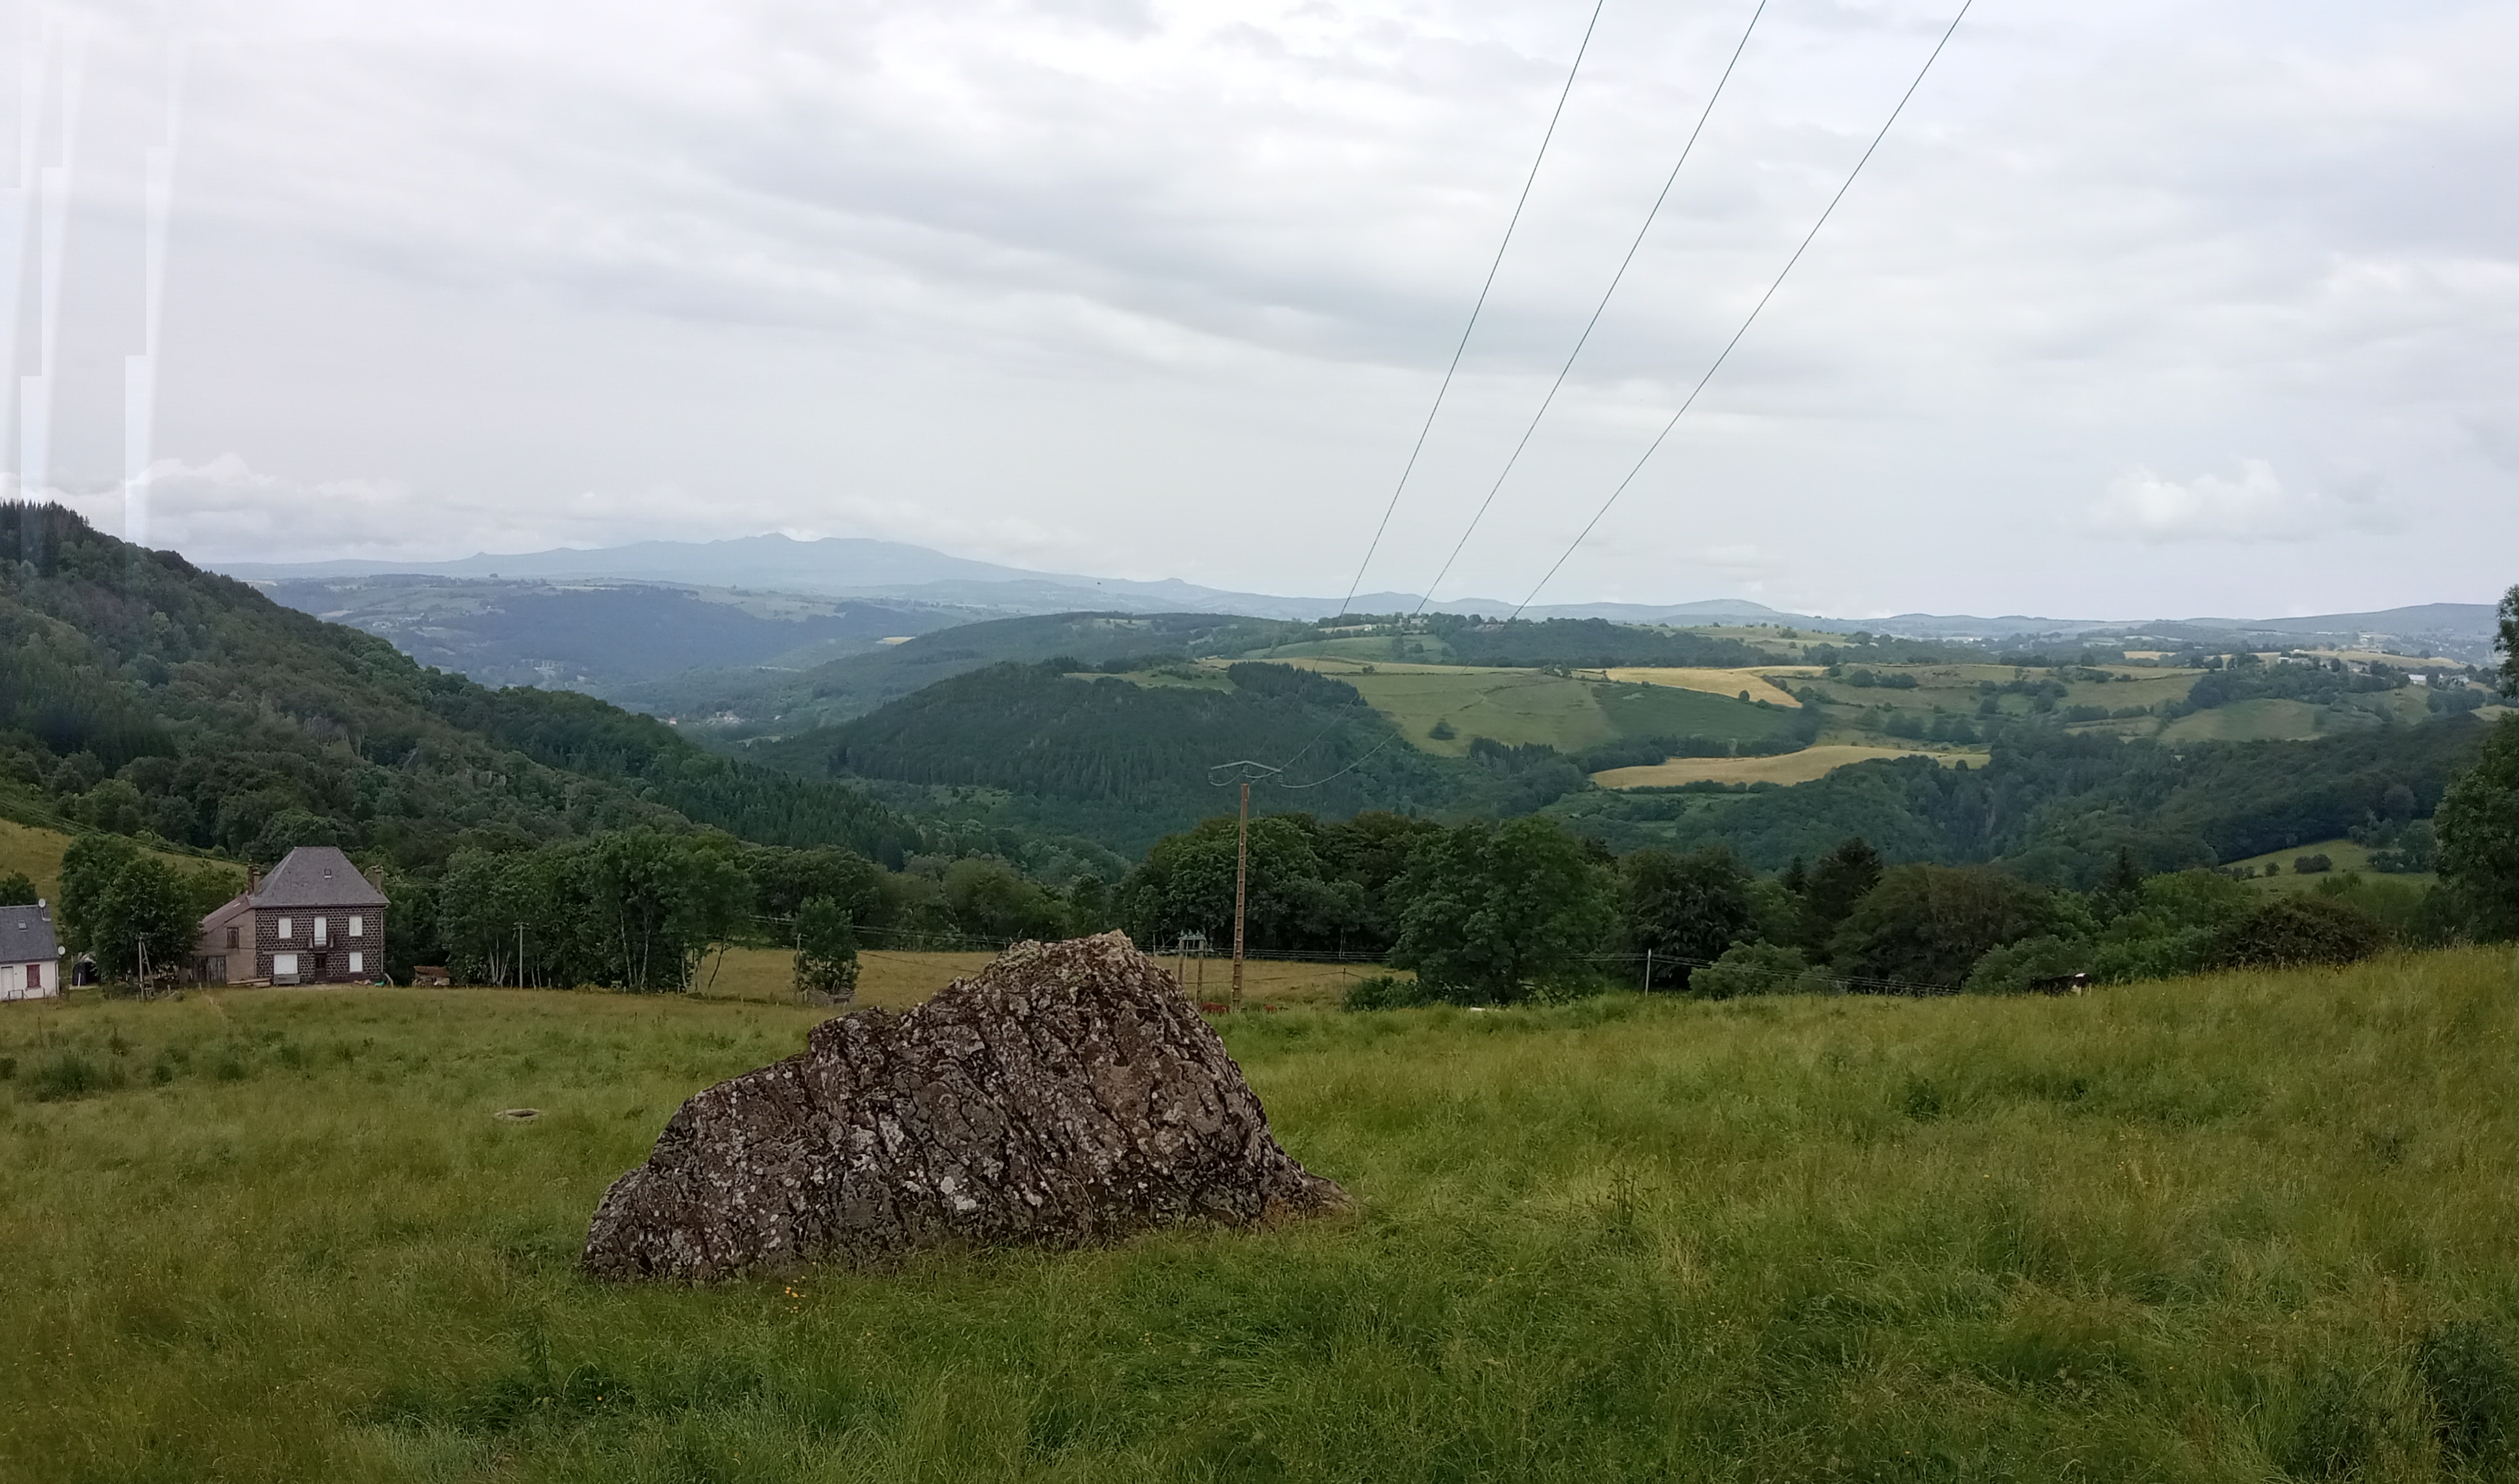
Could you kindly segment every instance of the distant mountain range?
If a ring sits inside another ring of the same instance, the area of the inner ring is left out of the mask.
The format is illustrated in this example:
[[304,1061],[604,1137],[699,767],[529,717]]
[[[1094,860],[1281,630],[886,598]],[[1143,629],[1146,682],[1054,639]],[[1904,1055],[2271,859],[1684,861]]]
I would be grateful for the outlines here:
[[[648,542],[611,547],[477,555],[439,563],[363,561],[226,564],[221,570],[241,579],[287,585],[407,574],[458,580],[609,581],[796,593],[912,604],[983,617],[1082,611],[1155,614],[1208,613],[1288,620],[1312,620],[1343,611],[1335,599],[1230,591],[1173,580],[1146,582],[1034,571],[954,556],[909,544],[860,538],[802,541],[774,534],[708,543]],[[2490,604],[2436,603],[2377,612],[2250,620],[2218,618],[2126,620],[1912,614],[1857,621],[1785,612],[1746,600],[1721,599],[1678,604],[1580,603],[1545,605],[1525,610],[1530,618],[1597,618],[1636,624],[1768,623],[1837,633],[1860,630],[1922,638],[1972,639],[2097,634],[2152,635],[2171,642],[2254,633],[2341,641],[2414,640],[2447,657],[2479,662],[2490,653],[2496,611]],[[1416,609],[1417,594],[1374,591],[1344,605],[1347,612],[1385,613]],[[1437,611],[1499,617],[1514,611],[1511,602],[1473,598],[1429,604]]]

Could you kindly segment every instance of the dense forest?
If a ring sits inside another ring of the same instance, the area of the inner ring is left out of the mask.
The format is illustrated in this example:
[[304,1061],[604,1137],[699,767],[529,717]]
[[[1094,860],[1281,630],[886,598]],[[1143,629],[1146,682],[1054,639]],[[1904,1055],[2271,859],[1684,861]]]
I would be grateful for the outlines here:
[[1060,657],[1090,667],[1229,655],[1315,636],[1313,625],[1207,614],[1075,613],[990,620],[918,634],[902,643],[845,657],[796,673],[709,671],[623,688],[615,694],[626,702],[707,725],[710,735],[726,742],[795,732],[849,720],[964,673],[1003,663],[1037,664]]
[[1617,794],[1596,791],[1565,800],[1550,810],[1582,832],[1624,850],[1651,844],[1686,850],[1719,840],[1759,869],[1781,869],[1795,857],[1812,858],[1848,833],[1861,834],[1892,860],[1999,864],[2029,879],[2087,886],[2125,849],[2150,871],[2181,870],[2337,837],[2376,819],[2429,816],[2453,774],[2472,760],[2490,728],[2470,716],[2453,716],[2414,725],[2294,742],[2170,744],[2026,726],[2009,728],[1982,766],[1948,765],[1924,757],[1865,763],[1795,787],[1736,790],[1713,784]]
[[[1001,664],[949,678],[852,722],[788,739],[763,756],[834,776],[888,780],[906,785],[966,787],[1021,796],[1039,827],[1092,836],[1132,856],[1162,835],[1213,811],[1219,797],[1210,769],[1234,759],[1292,760],[1284,783],[1303,786],[1320,812],[1344,815],[1374,805],[1421,812],[1454,807],[1471,770],[1428,757],[1394,739],[1392,726],[1345,683],[1281,665],[1240,663],[1220,677],[1184,669],[1173,683],[1144,684],[1083,673],[1076,659],[1057,658],[1039,664]],[[1580,775],[1561,764],[1563,787],[1579,786]],[[1510,758],[1487,772],[1512,772]]]

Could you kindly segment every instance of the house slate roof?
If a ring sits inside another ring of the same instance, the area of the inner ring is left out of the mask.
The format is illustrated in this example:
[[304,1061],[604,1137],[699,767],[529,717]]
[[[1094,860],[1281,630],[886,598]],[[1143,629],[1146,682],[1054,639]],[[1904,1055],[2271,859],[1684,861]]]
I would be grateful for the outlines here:
[[338,848],[327,846],[308,846],[292,849],[249,898],[254,908],[386,907],[389,899],[366,880]]
[[199,927],[203,951],[218,951],[208,940],[218,929],[243,916],[251,906],[251,897],[246,894],[239,894],[202,918]]
[[0,906],[0,963],[19,964],[58,960],[61,955],[49,906],[38,904]]

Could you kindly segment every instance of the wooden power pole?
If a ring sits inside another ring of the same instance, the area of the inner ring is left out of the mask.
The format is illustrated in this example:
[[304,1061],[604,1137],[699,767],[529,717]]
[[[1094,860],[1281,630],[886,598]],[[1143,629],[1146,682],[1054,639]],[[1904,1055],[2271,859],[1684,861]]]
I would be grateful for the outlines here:
[[1246,915],[1249,869],[1249,818],[1251,784],[1255,779],[1264,779],[1280,773],[1283,768],[1246,759],[1237,762],[1217,764],[1210,769],[1212,783],[1219,787],[1231,779],[1215,775],[1230,769],[1238,773],[1240,801],[1237,839],[1233,938],[1233,956],[1229,1008],[1236,1013],[1241,1009],[1246,942]]
[[1246,893],[1247,889],[1250,782],[1246,779],[1240,784],[1240,806],[1237,841],[1237,863],[1234,913],[1233,962],[1231,981],[1230,1009],[1238,1014],[1241,1007],[1244,972]]

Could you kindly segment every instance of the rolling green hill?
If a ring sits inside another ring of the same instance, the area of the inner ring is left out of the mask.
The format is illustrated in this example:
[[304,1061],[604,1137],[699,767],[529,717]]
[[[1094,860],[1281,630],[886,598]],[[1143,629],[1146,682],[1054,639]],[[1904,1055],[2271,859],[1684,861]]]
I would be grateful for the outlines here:
[[[1429,812],[1462,806],[1476,768],[1436,763],[1411,748],[1347,684],[1284,667],[1239,664],[1213,683],[1136,683],[1117,676],[1075,675],[1068,661],[998,664],[942,680],[859,719],[755,749],[755,755],[811,776],[874,780],[920,789],[986,792],[998,806],[996,820],[1089,837],[1129,854],[1231,803],[1230,794],[1211,784],[1212,765],[1246,757],[1289,764],[1282,783],[1319,783],[1318,788],[1262,787],[1262,807],[1341,816],[1375,807]],[[1580,775],[1561,762],[1562,786],[1579,786]]]
[[582,696],[525,689],[494,690],[419,665],[382,639],[280,606],[246,585],[199,571],[171,552],[149,552],[101,534],[61,506],[0,503],[0,777],[89,826],[266,859],[292,844],[329,842],[366,848],[413,868],[435,865],[466,838],[538,839],[632,824],[711,824],[767,844],[846,844],[890,860],[922,847],[920,828],[855,790],[712,756],[664,724]]
[[746,670],[694,674],[621,689],[619,698],[725,741],[794,733],[854,719],[939,681],[995,663],[1035,664],[1061,656],[1090,667],[1130,660],[1242,654],[1291,635],[1309,635],[1313,626],[1209,614],[1139,615],[1079,613],[966,623],[791,674]]
[[970,621],[972,612],[906,604],[694,589],[653,584],[377,576],[262,582],[254,584],[282,604],[389,639],[418,661],[495,686],[518,684],[567,688],[607,697],[634,683],[657,680],[685,671],[775,667],[798,669],[875,648],[884,640]]
[[1794,858],[1814,859],[1842,838],[1859,833],[1892,860],[2001,863],[2031,879],[2088,887],[2122,846],[2147,870],[2169,870],[2244,859],[2333,839],[2400,808],[2416,818],[2430,815],[2453,774],[2472,758],[2492,723],[2458,715],[2412,725],[2294,741],[2179,744],[2023,727],[2008,731],[1981,766],[1945,766],[1931,758],[1857,763],[1796,786],[1740,794],[1676,790],[1652,793],[1587,792],[1559,800],[1547,811],[1623,851],[1646,843],[1684,848],[1721,840],[1761,869],[1779,869]]
[[1332,659],[1307,659],[1290,662],[1350,684],[1420,750],[1443,756],[1464,756],[1479,736],[1510,745],[1543,744],[1569,754],[1629,738],[1685,736],[1756,743],[1777,741],[1792,734],[1794,719],[1785,707],[1755,705],[1755,695],[1774,693],[1760,678],[1745,673],[1741,680],[1752,701],[1665,685],[1621,683],[1543,670],[1404,664],[1367,664]]

